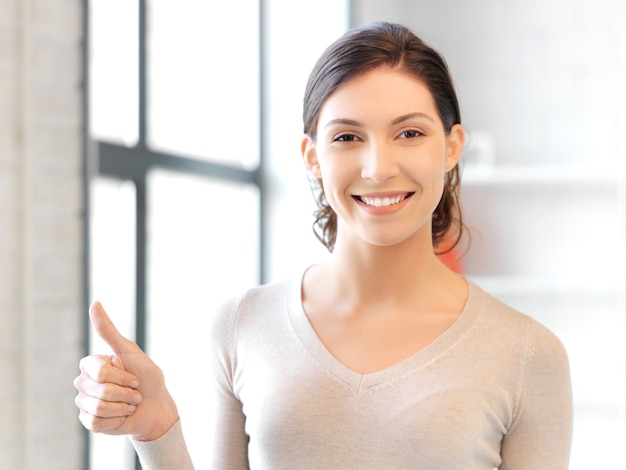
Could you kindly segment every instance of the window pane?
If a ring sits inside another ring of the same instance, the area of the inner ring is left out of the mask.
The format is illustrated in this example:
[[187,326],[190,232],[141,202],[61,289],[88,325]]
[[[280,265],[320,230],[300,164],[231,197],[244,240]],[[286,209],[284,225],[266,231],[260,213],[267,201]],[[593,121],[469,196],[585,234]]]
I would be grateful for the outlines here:
[[259,145],[259,24],[258,0],[227,1],[185,0],[174,2],[167,0],[149,0],[148,73],[148,140],[151,147],[160,150],[188,155],[193,157],[251,167],[258,163]]
[[206,437],[206,423],[209,419],[205,393],[207,386],[205,374],[192,372],[205,369],[206,334],[205,321],[228,296],[258,283],[259,261],[259,205],[258,190],[252,186],[226,182],[162,171],[153,171],[148,177],[149,216],[148,223],[148,307],[147,350],[164,371],[169,388],[177,403],[184,425],[186,440],[196,468],[209,468],[208,459],[203,444]]
[[90,14],[89,23],[90,33],[89,70],[90,130],[92,137],[99,140],[106,140],[131,146],[138,141],[138,0],[89,0]]
[[[91,300],[100,300],[112,320],[123,335],[131,339],[135,339],[135,209],[136,191],[132,182],[101,178],[96,178],[91,182],[90,257],[90,282]],[[113,468],[123,470],[134,469],[134,452],[128,439],[100,434],[90,433],[90,470],[108,470]],[[109,348],[96,334],[92,327],[90,334],[90,353],[110,354]]]

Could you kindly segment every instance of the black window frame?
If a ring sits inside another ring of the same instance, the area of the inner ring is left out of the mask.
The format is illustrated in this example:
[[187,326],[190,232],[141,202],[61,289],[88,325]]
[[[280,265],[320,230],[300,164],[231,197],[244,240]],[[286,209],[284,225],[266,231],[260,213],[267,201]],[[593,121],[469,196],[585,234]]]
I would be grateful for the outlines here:
[[[84,225],[83,236],[84,249],[83,276],[84,310],[88,309],[90,301],[90,233],[89,229],[90,211],[90,184],[93,177],[102,176],[132,181],[136,189],[135,223],[136,227],[135,244],[136,251],[135,266],[135,314],[136,342],[142,349],[147,350],[146,337],[147,326],[146,295],[147,268],[146,263],[147,239],[147,213],[149,201],[147,195],[147,178],[150,171],[156,168],[164,169],[182,174],[197,175],[224,181],[252,184],[257,189],[259,196],[259,280],[262,284],[265,279],[264,235],[265,231],[265,207],[266,197],[263,166],[264,133],[262,116],[263,104],[264,24],[263,1],[259,0],[259,28],[258,49],[260,69],[259,74],[259,136],[258,148],[259,162],[256,168],[252,169],[221,163],[197,159],[173,153],[160,152],[150,148],[147,142],[147,81],[147,0],[138,0],[138,112],[138,142],[131,147],[109,142],[91,139],[89,122],[90,108],[89,98],[90,82],[89,68],[90,50],[89,36],[90,32],[90,0],[82,0],[83,5],[82,24],[82,64],[83,88],[82,92],[83,180]],[[83,324],[84,352],[88,355],[90,346],[90,330],[87,315]],[[89,441],[90,433],[86,431],[85,441],[84,468],[90,468]],[[142,469],[137,458],[135,458],[135,469]]]

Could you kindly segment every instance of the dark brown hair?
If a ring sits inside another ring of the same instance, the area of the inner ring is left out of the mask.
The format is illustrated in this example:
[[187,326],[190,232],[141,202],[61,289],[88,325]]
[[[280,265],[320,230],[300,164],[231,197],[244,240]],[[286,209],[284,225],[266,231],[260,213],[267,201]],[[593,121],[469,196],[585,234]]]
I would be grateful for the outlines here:
[[[447,135],[453,126],[461,122],[458,101],[446,63],[442,56],[405,27],[399,24],[376,22],[349,31],[328,47],[317,61],[308,79],[303,102],[303,115],[304,133],[315,141],[321,108],[328,98],[346,82],[371,70],[385,66],[399,68],[415,77],[427,86],[433,97]],[[445,175],[443,195],[432,216],[432,234],[433,244],[437,249],[444,240],[452,242],[443,252],[451,251],[461,238],[463,226],[458,198],[460,180],[458,165]],[[318,239],[332,252],[335,243],[337,231],[337,216],[326,200],[322,180],[317,180],[318,189],[316,197],[318,208],[315,214],[314,231]]]

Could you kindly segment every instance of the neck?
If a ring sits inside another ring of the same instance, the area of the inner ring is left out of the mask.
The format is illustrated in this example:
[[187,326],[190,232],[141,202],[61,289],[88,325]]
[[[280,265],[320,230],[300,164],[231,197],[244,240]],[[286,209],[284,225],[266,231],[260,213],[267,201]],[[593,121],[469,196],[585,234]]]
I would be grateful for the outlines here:
[[330,287],[329,295],[350,303],[375,303],[400,301],[421,294],[432,292],[446,282],[447,276],[456,276],[441,263],[434,253],[430,234],[427,239],[415,237],[396,245],[384,247],[371,245],[364,243],[343,243],[339,237],[332,255],[326,263],[321,267]]

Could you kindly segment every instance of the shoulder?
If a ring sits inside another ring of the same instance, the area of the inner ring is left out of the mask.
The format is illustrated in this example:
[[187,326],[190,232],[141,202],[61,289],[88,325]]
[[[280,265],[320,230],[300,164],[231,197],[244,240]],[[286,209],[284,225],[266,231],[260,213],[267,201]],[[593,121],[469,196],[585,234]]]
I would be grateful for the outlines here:
[[480,299],[481,307],[481,314],[485,327],[508,348],[516,350],[522,362],[522,368],[526,374],[530,372],[541,375],[551,374],[556,372],[569,374],[569,364],[566,350],[560,338],[549,328],[526,312],[522,313],[489,294],[476,285],[472,285],[473,293]]
[[547,468],[566,468],[571,441],[573,407],[570,370],[568,356],[564,345],[554,332],[533,317],[537,312],[522,313],[474,286],[474,290],[481,299],[481,322],[489,333],[490,340],[499,344],[497,351],[491,348],[492,360],[503,365],[499,370],[503,375],[508,374],[511,412],[502,446],[503,468]]
[[484,320],[492,327],[497,329],[499,333],[509,336],[509,334],[526,341],[544,345],[549,348],[554,348],[559,349],[563,347],[561,342],[554,332],[532,316],[532,312],[521,312],[493,296],[485,291],[480,287],[470,282],[472,293],[476,298],[476,302],[480,304],[481,314]]
[[271,283],[265,284],[251,288],[227,301],[222,308],[232,313],[235,312],[238,317],[254,315],[257,316],[283,308],[285,308],[295,295],[299,295],[299,290],[301,275],[297,273],[291,277],[287,278]]
[[292,297],[297,294],[297,290],[299,275],[297,274],[291,277],[275,282],[253,287],[238,293],[226,299],[215,312],[210,313],[209,323],[212,338],[217,342],[233,336],[242,323],[248,323],[252,320],[263,321],[264,317],[270,316],[275,311],[286,308],[287,304]]

